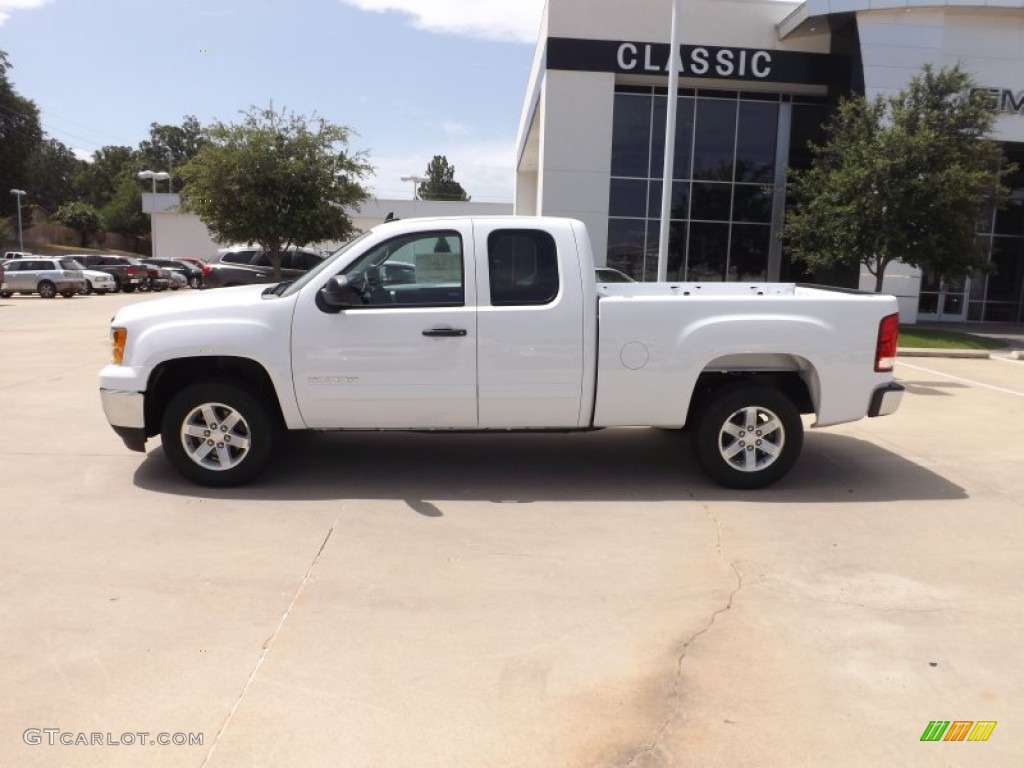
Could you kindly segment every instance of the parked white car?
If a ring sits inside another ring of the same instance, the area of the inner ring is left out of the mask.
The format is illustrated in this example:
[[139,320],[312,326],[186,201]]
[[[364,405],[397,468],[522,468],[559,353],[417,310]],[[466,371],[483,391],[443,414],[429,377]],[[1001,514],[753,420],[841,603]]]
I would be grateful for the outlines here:
[[130,449],[144,450],[147,438],[160,434],[164,454],[183,475],[198,483],[224,487],[254,479],[268,463],[281,429],[576,431],[618,426],[689,427],[698,464],[716,481],[734,488],[759,488],[781,479],[798,459],[803,437],[802,413],[814,414],[816,428],[894,412],[904,391],[893,379],[898,333],[897,301],[894,297],[769,283],[597,283],[588,233],[581,222],[567,219],[495,217],[416,219],[385,223],[367,232],[295,281],[204,292],[123,307],[112,320],[113,363],[100,372],[101,399],[108,420]]
[[86,281],[85,293],[90,294],[95,293],[99,295],[104,295],[109,292],[114,292],[116,285],[113,276],[107,273],[87,268],[83,266],[76,260],[74,263],[78,265]]

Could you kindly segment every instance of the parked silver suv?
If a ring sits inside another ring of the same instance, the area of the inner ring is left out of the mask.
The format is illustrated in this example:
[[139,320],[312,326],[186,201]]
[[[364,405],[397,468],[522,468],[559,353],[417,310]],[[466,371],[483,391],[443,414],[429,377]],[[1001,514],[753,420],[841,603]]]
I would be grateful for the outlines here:
[[19,258],[5,262],[3,282],[0,286],[0,297],[7,298],[16,292],[24,294],[38,293],[43,298],[53,298],[59,293],[66,298],[70,298],[79,293],[85,293],[87,285],[80,267],[72,258],[49,258],[33,256],[29,258]]

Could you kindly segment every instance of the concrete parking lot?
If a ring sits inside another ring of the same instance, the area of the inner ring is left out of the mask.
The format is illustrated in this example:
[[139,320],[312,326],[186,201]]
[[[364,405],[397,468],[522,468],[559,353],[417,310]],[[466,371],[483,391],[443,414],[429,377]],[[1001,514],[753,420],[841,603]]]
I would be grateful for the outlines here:
[[[1024,753],[1024,439],[1024,361],[916,359],[897,368],[910,392],[896,415],[808,434],[802,460],[786,480],[765,492],[742,493],[713,487],[696,469],[680,436],[655,430],[616,430],[573,436],[518,436],[343,434],[293,436],[263,480],[242,489],[210,492],[187,484],[168,468],[156,439],[145,456],[124,449],[99,409],[96,374],[108,357],[107,324],[117,307],[154,297],[119,295],[50,300],[21,296],[0,302],[0,405],[3,417],[0,528],[0,766],[139,766],[348,768],[770,766],[1018,766]],[[920,742],[933,720],[998,721],[988,742]]]

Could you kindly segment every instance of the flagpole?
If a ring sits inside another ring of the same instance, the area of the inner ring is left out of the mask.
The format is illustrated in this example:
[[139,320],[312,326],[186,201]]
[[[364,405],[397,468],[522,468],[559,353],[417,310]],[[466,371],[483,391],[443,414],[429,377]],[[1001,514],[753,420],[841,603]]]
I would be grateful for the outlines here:
[[682,0],[672,0],[671,33],[668,69],[668,97],[667,102],[664,165],[662,179],[661,219],[660,223],[657,280],[661,282],[667,282],[668,266],[668,254],[675,148],[675,139],[677,118],[680,48],[681,44],[679,26]]

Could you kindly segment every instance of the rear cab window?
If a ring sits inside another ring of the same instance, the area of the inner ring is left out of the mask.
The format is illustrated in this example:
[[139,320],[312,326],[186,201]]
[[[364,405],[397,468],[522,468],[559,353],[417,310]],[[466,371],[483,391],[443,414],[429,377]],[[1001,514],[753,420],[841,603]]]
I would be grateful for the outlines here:
[[551,234],[541,230],[508,229],[493,231],[488,237],[488,266],[491,306],[522,306],[551,304],[557,296],[560,288],[557,247]]

